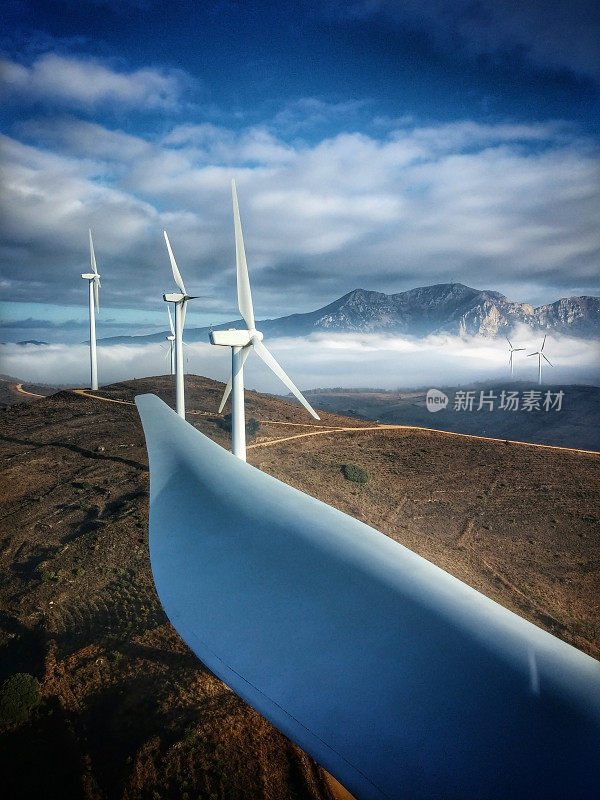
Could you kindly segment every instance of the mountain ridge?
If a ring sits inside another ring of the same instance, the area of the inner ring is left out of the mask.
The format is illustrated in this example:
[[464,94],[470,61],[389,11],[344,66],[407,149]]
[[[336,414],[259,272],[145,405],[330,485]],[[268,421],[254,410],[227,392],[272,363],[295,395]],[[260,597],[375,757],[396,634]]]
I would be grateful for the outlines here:
[[[493,290],[479,290],[457,282],[420,287],[395,294],[390,294],[357,288],[315,311],[262,320],[258,324],[261,331],[269,336],[286,337],[304,336],[319,332],[352,333],[381,333],[420,337],[435,334],[493,337],[507,335],[518,325],[524,325],[541,334],[553,332],[587,338],[600,338],[600,298],[593,296],[562,298],[550,304],[534,307],[530,304],[511,301],[505,295]],[[161,332],[144,336],[121,336],[98,339],[105,344],[118,344],[159,341],[169,332]],[[210,327],[186,329],[186,338],[189,342],[207,340]],[[216,330],[239,326],[239,319],[213,326]]]

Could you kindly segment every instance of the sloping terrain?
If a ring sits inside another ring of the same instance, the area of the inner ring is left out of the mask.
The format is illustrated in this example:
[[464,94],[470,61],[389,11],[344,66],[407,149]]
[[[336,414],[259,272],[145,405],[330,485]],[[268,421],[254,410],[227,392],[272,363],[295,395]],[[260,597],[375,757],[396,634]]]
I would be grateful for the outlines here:
[[18,403],[27,402],[35,399],[39,399],[40,396],[46,396],[56,391],[56,387],[44,385],[27,383],[23,383],[16,379],[9,376],[0,375],[0,409]]
[[[147,553],[147,460],[141,425],[133,401],[135,394],[152,391],[172,403],[172,377],[166,376],[103,387],[98,394],[117,403],[68,392],[1,411],[0,568],[0,679],[24,671],[40,679],[42,700],[25,724],[8,726],[0,736],[0,760],[6,797],[158,799],[163,798],[235,800],[332,798],[330,785],[323,771],[204,668],[188,650],[166,620],[154,590]],[[257,436],[249,443],[248,460],[256,466],[368,522],[502,603],[596,657],[600,654],[600,577],[598,457],[406,429],[374,429],[373,424],[324,413],[317,423],[301,407],[249,391],[247,413],[261,421]],[[186,377],[188,421],[225,447],[229,441],[216,413],[223,385],[197,376]],[[369,472],[370,482],[358,485],[342,475],[343,464],[356,464]]]
[[[457,387],[439,387],[449,398],[448,406],[432,414],[426,407],[426,390],[403,392],[345,389],[317,390],[304,392],[312,403],[331,412],[387,424],[410,425],[497,438],[600,451],[600,388],[595,386],[569,385],[561,386],[540,386],[526,382],[508,381],[499,385],[479,384]],[[454,402],[458,391],[472,391],[474,399],[472,410],[455,409]],[[518,410],[508,410],[500,408],[500,399],[503,392],[517,392],[520,404]],[[526,410],[523,406],[523,398],[530,392],[539,393],[538,409]],[[563,391],[560,409],[544,408],[544,398],[550,390],[551,402],[555,402],[557,392]],[[495,395],[493,410],[484,403],[481,410],[477,410],[482,390],[485,396]]]

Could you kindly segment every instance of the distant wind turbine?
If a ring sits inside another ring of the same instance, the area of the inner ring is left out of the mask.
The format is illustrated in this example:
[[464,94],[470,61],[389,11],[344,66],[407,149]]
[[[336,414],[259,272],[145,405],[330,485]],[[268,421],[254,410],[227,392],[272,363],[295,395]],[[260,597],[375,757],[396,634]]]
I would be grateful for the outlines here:
[[510,367],[510,374],[512,379],[514,373],[513,364],[513,356],[514,352],[524,351],[526,348],[515,348],[512,344],[508,337],[505,337],[509,345],[510,349],[509,363]]
[[230,393],[232,394],[232,453],[242,460],[246,460],[243,366],[252,348],[257,354],[286,386],[315,419],[320,419],[312,407],[262,342],[263,334],[256,330],[242,230],[235,181],[231,180],[232,191],[236,254],[237,288],[238,304],[239,310],[247,326],[247,330],[232,329],[211,331],[209,337],[212,345],[228,346],[232,348],[232,375],[227,384],[219,409],[220,414]]
[[175,372],[176,394],[176,411],[178,415],[185,419],[184,376],[183,342],[182,337],[188,300],[196,298],[187,294],[183,281],[175,260],[166,231],[163,231],[175,283],[180,290],[180,293],[165,293],[163,297],[164,301],[174,303],[175,311],[175,317],[174,332],[172,325],[171,329],[175,338]]
[[539,351],[529,354],[528,353],[528,357],[538,355],[538,384],[541,385],[542,383],[542,359],[545,359],[552,368],[552,364],[543,352],[547,336],[545,334],[542,345]]
[[99,312],[99,300],[100,276],[97,269],[96,261],[93,244],[91,229],[89,229],[90,260],[92,272],[81,274],[82,279],[88,280],[89,286],[89,316],[90,338],[90,366],[91,378],[90,382],[92,390],[98,390],[97,360],[95,318],[95,313]]

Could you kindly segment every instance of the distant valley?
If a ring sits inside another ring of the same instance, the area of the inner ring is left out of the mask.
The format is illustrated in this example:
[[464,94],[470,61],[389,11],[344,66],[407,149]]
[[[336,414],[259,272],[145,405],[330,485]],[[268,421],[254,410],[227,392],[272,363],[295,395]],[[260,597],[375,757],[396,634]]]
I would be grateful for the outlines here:
[[[600,298],[589,296],[565,298],[536,308],[526,303],[513,302],[499,292],[475,289],[459,283],[451,283],[422,287],[395,294],[356,289],[324,307],[311,312],[257,322],[260,331],[271,337],[294,337],[326,332],[367,334],[372,333],[422,337],[435,334],[482,336],[491,338],[510,334],[517,325],[526,326],[537,334],[554,333],[589,339],[600,338]],[[109,337],[98,340],[103,344],[137,344],[163,340],[167,330],[150,335]],[[207,341],[209,328],[186,328],[185,335],[188,342]],[[235,320],[213,326],[216,330],[239,326],[239,322]]]
[[[507,382],[500,385],[478,384],[456,387],[437,387],[449,397],[448,406],[434,414],[426,408],[426,389],[408,392],[350,389],[320,389],[304,392],[312,405],[329,412],[351,416],[357,419],[377,421],[382,424],[400,424],[502,439],[600,451],[600,431],[597,423],[600,416],[600,387],[574,385],[542,387],[525,382]],[[500,408],[501,391],[516,393],[519,406],[516,410]],[[463,401],[460,411],[455,408],[456,392],[473,393],[472,410],[465,410]],[[543,407],[546,391],[552,392],[552,402],[561,388],[564,394],[560,403],[560,409]],[[530,392],[540,392],[541,396],[535,395],[532,409],[523,403]],[[495,400],[484,402],[478,411],[482,391],[484,398],[494,394]],[[539,397],[539,408],[535,408],[535,400]]]

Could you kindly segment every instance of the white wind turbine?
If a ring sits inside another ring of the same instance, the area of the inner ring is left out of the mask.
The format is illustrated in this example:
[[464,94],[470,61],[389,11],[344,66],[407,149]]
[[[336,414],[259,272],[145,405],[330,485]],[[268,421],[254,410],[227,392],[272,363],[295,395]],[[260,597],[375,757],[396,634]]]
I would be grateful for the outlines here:
[[542,359],[545,359],[552,368],[552,364],[543,352],[547,336],[545,334],[542,345],[539,351],[529,354],[528,353],[528,357],[538,355],[538,384],[541,385],[542,383]]
[[509,363],[510,367],[510,374],[512,379],[514,373],[513,364],[513,356],[514,352],[524,351],[526,348],[515,348],[512,344],[508,337],[505,337],[509,345],[510,349]]
[[95,322],[95,315],[99,310],[99,298],[100,276],[97,269],[96,261],[93,244],[91,229],[89,229],[90,260],[92,272],[81,274],[82,279],[88,280],[89,286],[89,316],[90,338],[90,352],[91,390],[98,390],[97,361],[96,339]]
[[167,249],[171,264],[174,280],[180,291],[179,293],[164,293],[163,298],[166,303],[174,302],[175,312],[175,321],[173,333],[175,344],[176,413],[185,419],[184,378],[184,367],[182,334],[185,320],[187,302],[195,297],[187,294],[183,281],[175,260],[166,231],[163,231]]
[[232,394],[232,453],[242,460],[246,460],[243,366],[252,348],[258,355],[286,386],[315,419],[321,419],[262,342],[263,334],[256,329],[238,203],[235,181],[231,180],[232,190],[236,254],[237,288],[238,304],[239,310],[247,326],[246,330],[231,329],[211,331],[209,335],[211,344],[232,347],[232,374],[227,384],[219,410],[221,412],[230,393]]

